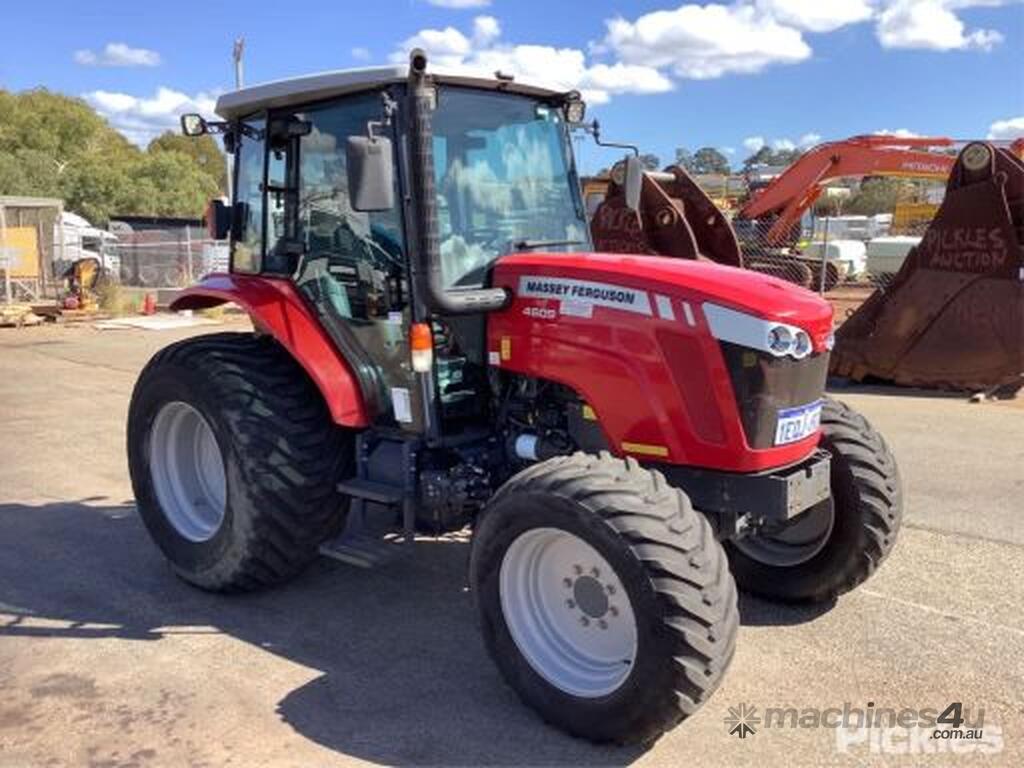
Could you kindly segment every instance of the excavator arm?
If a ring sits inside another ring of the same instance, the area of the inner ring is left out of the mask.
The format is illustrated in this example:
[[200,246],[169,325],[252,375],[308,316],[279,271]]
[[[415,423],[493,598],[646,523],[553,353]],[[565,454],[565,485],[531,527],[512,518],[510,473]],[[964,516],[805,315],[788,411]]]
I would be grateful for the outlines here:
[[816,201],[829,181],[846,177],[888,176],[947,179],[956,160],[955,156],[925,151],[929,148],[954,146],[954,140],[947,138],[899,138],[891,136],[858,136],[846,140],[822,144],[808,151],[747,203],[739,212],[738,217],[749,220],[771,215],[777,216],[767,235],[768,242],[774,245],[783,243],[802,216]]

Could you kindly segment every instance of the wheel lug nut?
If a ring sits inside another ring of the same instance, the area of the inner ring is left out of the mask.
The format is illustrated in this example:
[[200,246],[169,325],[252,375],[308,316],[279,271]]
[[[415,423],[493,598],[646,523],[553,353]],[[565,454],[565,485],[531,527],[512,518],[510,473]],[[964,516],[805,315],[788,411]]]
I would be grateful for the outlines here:
[[598,621],[598,625],[600,629],[604,630],[608,628],[608,623],[604,620],[602,619]]
[[580,616],[580,622],[583,627],[589,626],[590,622],[588,618],[585,616]]
[[566,599],[566,604],[567,608],[571,609],[575,608],[576,604],[574,600],[572,599],[568,599],[567,601]]
[[616,589],[614,585],[610,584],[609,584],[607,585],[606,586],[606,591],[609,595],[613,595],[616,593]]
[[609,612],[612,617],[617,617],[619,614],[618,608],[614,606],[610,606],[609,608]]
[[596,567],[592,567],[591,569],[591,573],[594,578],[599,578],[600,576],[600,570]]
[[569,578],[564,578],[563,581],[563,586],[567,588],[568,588],[572,587],[573,583],[573,581]]
[[579,575],[583,573],[583,567],[577,564],[573,566],[573,571],[574,569],[575,574]]

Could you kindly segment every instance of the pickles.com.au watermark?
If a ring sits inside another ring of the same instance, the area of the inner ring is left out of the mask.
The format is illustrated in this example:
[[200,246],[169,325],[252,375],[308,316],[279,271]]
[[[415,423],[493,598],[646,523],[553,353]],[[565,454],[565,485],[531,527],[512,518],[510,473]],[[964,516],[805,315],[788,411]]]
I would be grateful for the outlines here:
[[821,708],[813,707],[759,707],[744,703],[729,709],[724,721],[728,733],[741,739],[750,739],[762,731],[792,729],[830,729],[835,732],[835,751],[845,754],[863,752],[874,754],[999,754],[1004,748],[1003,732],[999,725],[985,721],[985,708],[966,706],[961,702],[953,702],[943,707],[904,708],[888,707],[869,701],[863,706],[846,702],[841,706]]

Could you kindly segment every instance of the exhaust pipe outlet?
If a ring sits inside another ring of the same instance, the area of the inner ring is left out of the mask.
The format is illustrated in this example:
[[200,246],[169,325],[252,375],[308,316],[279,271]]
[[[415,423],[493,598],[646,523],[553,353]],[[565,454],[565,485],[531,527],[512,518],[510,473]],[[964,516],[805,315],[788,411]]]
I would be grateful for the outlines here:
[[504,288],[468,289],[447,289],[444,284],[441,265],[433,150],[432,117],[436,96],[431,78],[427,71],[428,59],[422,48],[410,52],[408,90],[410,121],[413,199],[419,215],[417,238],[418,247],[415,262],[419,271],[425,278],[425,301],[430,310],[441,314],[456,315],[493,311],[506,307],[512,297]]

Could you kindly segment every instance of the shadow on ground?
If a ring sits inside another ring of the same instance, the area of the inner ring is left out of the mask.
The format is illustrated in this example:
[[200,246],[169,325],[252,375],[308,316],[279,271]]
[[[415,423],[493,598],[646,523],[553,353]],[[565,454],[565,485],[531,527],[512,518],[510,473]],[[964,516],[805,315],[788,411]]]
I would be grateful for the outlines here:
[[[386,764],[502,765],[627,765],[639,757],[643,749],[599,748],[546,727],[505,687],[482,646],[465,577],[468,547],[464,540],[425,540],[409,560],[373,572],[320,561],[290,585],[260,594],[221,596],[194,590],[175,577],[148,538],[131,504],[87,501],[41,505],[0,504],[0,614],[0,637],[107,638],[156,643],[167,634],[214,629],[323,673],[278,703],[278,715],[301,735],[339,753]],[[745,624],[788,624],[813,619],[817,613],[771,605],[745,597],[740,606]]]

